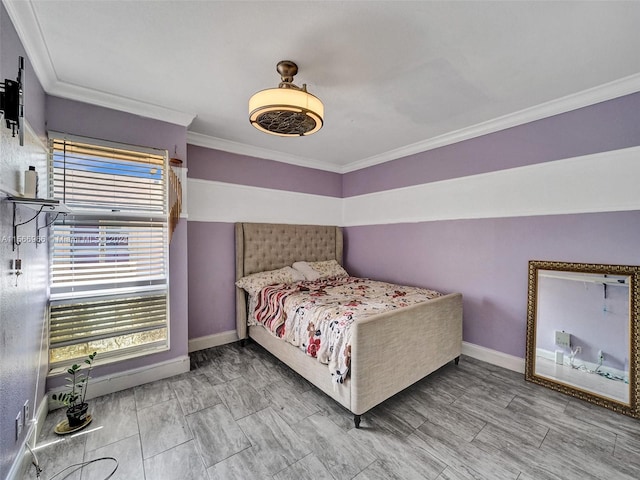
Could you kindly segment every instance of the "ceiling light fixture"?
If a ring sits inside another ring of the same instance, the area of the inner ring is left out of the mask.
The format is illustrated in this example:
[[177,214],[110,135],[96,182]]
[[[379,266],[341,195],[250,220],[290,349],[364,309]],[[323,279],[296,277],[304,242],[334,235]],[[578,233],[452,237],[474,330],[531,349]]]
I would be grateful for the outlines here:
[[249,99],[249,118],[252,125],[263,132],[280,136],[303,136],[310,135],[318,131],[323,126],[324,108],[322,102],[316,97],[308,93],[305,84],[300,88],[293,83],[293,77],[297,74],[298,68],[294,62],[286,60],[278,63],[277,68],[282,80],[278,88],[267,89],[256,93]]

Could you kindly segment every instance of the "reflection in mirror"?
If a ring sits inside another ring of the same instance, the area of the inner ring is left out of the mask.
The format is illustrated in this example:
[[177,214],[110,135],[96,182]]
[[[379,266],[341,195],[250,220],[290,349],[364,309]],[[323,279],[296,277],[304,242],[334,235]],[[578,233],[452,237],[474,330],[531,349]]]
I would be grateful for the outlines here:
[[582,273],[558,272],[547,270],[538,270],[538,283],[535,373],[578,388],[582,388],[607,397],[629,404],[629,277]]
[[531,261],[529,265],[529,290],[526,379],[632,416],[637,416],[637,364],[638,352],[637,329],[637,312],[638,282],[640,267]]

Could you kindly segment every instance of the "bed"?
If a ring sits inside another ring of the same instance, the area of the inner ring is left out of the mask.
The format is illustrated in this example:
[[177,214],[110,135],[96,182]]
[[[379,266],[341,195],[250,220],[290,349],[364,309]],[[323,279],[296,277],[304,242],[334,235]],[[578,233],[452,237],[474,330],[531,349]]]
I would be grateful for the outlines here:
[[[355,427],[359,428],[361,415],[451,361],[458,362],[462,343],[462,295],[458,293],[446,294],[425,302],[378,314],[354,322],[351,327],[349,376],[337,386],[326,365],[307,355],[301,349],[282,340],[262,326],[248,324],[248,295],[244,289],[236,287],[236,327],[239,340],[252,339],[315,386],[353,413]],[[327,226],[251,223],[237,223],[235,227],[236,259],[236,281],[251,274],[283,268],[300,261],[315,262],[335,260],[342,265],[343,239],[340,227]]]

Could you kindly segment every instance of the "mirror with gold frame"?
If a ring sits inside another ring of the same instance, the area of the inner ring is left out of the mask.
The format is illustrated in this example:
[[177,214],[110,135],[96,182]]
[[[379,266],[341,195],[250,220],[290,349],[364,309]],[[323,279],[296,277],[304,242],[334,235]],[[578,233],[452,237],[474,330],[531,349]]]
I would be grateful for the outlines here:
[[632,417],[640,418],[638,406],[639,392],[640,353],[638,323],[639,314],[640,266],[610,265],[531,260],[529,264],[525,379],[530,381]]

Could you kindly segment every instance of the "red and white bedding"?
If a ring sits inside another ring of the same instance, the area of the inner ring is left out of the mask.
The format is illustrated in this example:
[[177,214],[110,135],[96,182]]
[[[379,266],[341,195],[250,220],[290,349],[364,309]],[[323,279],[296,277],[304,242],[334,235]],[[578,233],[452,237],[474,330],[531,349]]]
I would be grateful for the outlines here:
[[421,288],[404,286],[354,277],[334,277],[325,279],[267,286],[261,290],[258,298],[254,299],[255,307],[253,315],[254,322],[261,324],[275,335],[298,347],[307,354],[328,365],[333,379],[337,383],[343,383],[349,370],[350,362],[350,352],[351,326],[354,321],[388,311],[420,303],[442,296],[439,292]]

